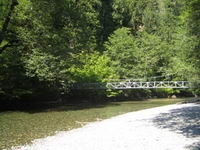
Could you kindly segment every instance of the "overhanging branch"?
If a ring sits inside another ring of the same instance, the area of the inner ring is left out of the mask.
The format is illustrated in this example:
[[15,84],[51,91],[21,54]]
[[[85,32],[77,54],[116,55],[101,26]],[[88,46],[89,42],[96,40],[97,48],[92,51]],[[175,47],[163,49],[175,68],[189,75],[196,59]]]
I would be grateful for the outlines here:
[[[5,38],[6,35],[8,30],[8,27],[10,23],[13,11],[14,11],[16,5],[17,6],[18,5],[18,1],[16,0],[12,0],[12,1],[8,14],[5,18],[5,20],[3,24],[2,29],[0,32],[0,43],[2,43]],[[4,51],[6,46],[2,47],[4,48],[0,48],[0,54]]]

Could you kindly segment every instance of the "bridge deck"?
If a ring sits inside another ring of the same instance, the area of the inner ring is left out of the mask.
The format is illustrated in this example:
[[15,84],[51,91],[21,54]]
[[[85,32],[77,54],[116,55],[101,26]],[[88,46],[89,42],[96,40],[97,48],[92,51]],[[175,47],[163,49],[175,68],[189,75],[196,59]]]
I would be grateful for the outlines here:
[[120,89],[148,89],[165,88],[191,88],[191,82],[185,81],[159,81],[141,82],[127,81],[124,81],[120,82],[116,82],[98,83],[83,83],[75,84],[74,87],[76,89]]

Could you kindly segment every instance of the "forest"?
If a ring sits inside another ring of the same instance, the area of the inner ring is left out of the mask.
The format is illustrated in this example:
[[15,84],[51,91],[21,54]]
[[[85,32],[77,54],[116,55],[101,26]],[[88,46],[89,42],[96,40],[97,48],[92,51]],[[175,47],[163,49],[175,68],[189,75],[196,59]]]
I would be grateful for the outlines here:
[[157,80],[188,81],[198,83],[200,74],[200,0],[110,0],[0,0],[0,103],[6,105],[16,102],[40,102],[55,101],[78,102],[86,100],[93,102],[103,101],[107,99],[152,97],[155,96],[165,97],[173,95],[186,96],[192,96],[200,94],[200,90],[196,88],[184,90],[170,89],[159,89],[153,90],[149,89],[133,90],[75,90],[71,87],[76,83],[102,83],[109,79],[138,79],[147,80],[153,77]]

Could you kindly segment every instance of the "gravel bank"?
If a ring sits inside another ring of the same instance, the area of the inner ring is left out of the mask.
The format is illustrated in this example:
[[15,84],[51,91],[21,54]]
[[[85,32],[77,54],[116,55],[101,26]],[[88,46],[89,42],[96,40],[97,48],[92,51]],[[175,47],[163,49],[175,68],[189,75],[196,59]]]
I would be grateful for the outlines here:
[[54,136],[48,137],[47,138],[34,140],[32,144],[16,148],[13,148],[13,150],[200,150],[200,106],[199,104],[177,104],[173,105],[155,108],[134,112],[129,113],[108,119],[103,121],[91,123],[87,125],[82,128],[77,129],[66,132],[60,132]]

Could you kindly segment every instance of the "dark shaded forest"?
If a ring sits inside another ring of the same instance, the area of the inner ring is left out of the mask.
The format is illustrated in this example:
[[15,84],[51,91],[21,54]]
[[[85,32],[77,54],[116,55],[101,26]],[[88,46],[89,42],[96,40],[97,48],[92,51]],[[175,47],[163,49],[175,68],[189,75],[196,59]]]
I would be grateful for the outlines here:
[[72,85],[75,83],[81,83],[106,82],[107,79],[139,79],[146,80],[153,77],[157,80],[190,81],[199,83],[200,67],[200,0],[102,0],[0,0],[0,104],[9,107],[13,104],[28,105],[49,102],[53,104],[58,102],[77,103],[82,101],[95,102],[93,103],[104,101],[108,99],[115,99],[126,98],[135,99],[153,97],[166,97],[174,95],[179,96],[191,96],[198,95],[200,91],[198,88],[185,90],[169,89],[148,90],[150,89],[137,90],[73,90]]

